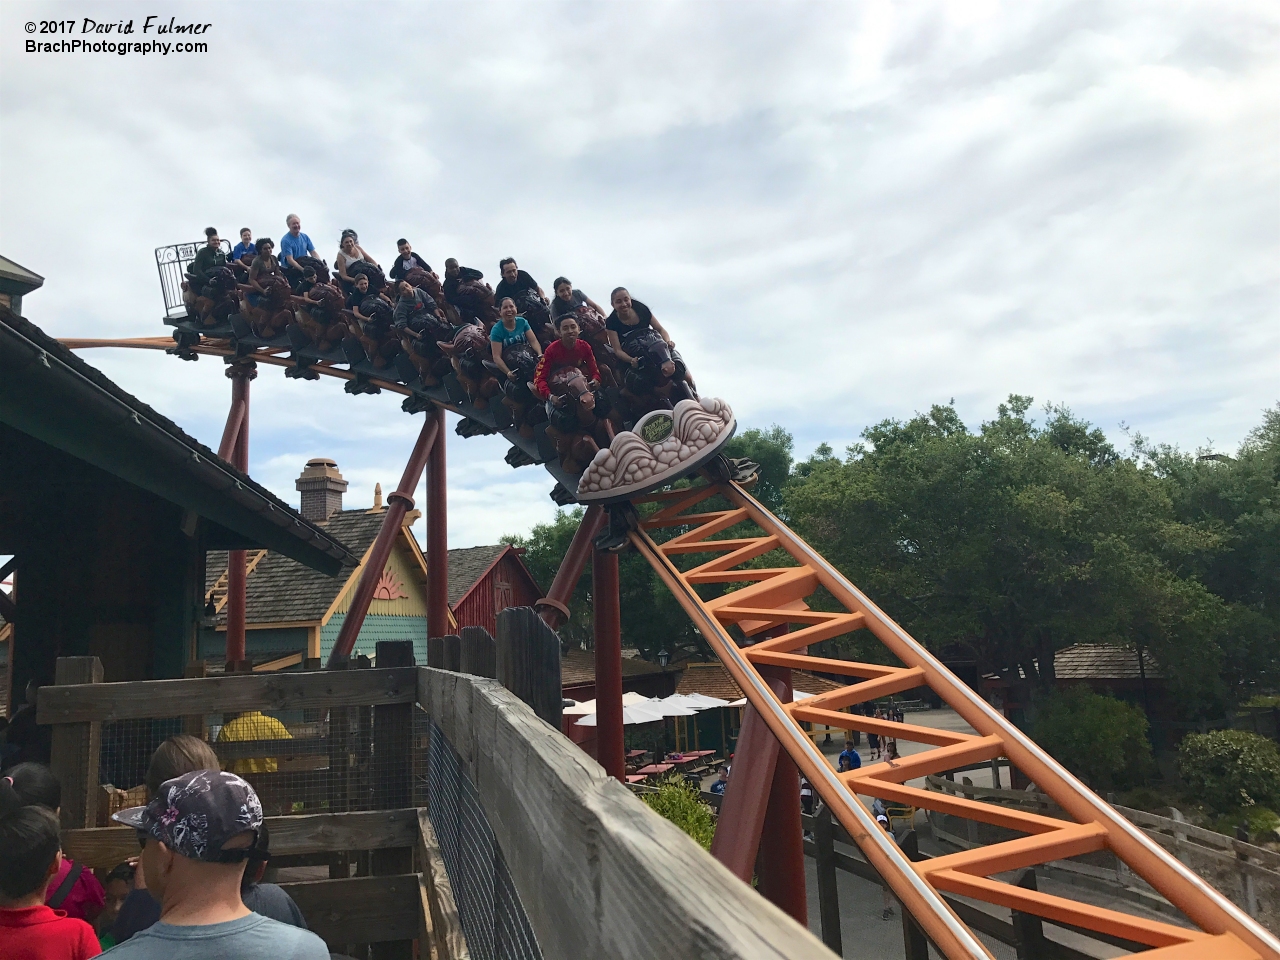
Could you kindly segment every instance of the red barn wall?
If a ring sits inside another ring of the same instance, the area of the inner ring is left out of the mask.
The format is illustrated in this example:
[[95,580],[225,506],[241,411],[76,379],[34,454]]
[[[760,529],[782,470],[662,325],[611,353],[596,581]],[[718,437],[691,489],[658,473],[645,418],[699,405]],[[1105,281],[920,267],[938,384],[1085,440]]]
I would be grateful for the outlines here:
[[496,617],[499,610],[514,606],[532,606],[542,595],[526,568],[512,552],[508,551],[484,576],[453,610],[458,626],[482,626],[492,634],[496,634]]

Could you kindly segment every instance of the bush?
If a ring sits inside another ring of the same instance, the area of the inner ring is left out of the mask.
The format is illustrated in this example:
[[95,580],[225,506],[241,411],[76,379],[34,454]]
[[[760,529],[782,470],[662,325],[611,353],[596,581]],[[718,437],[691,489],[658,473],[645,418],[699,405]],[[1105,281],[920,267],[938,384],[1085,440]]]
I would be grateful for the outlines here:
[[1280,803],[1280,751],[1275,743],[1269,739],[1247,731],[1221,730],[1203,734],[1190,734],[1180,744],[1178,763],[1179,771],[1193,796],[1215,812],[1224,813],[1260,804],[1274,807]]
[[706,850],[710,850],[714,829],[714,820],[711,808],[702,802],[699,793],[680,778],[672,777],[659,783],[656,792],[640,794],[642,801],[659,815],[673,823],[690,836]]
[[1142,709],[1112,697],[1094,693],[1086,686],[1074,686],[1063,692],[1055,691],[1038,704],[1032,735],[1038,743],[1074,773],[1095,788],[1130,787],[1142,782],[1151,763],[1151,748],[1146,736],[1148,723]]

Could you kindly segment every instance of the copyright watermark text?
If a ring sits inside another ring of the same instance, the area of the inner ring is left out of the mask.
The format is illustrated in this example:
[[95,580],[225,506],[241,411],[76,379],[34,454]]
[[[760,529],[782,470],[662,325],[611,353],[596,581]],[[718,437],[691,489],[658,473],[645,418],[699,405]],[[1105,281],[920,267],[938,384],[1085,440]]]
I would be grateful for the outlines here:
[[101,21],[91,18],[60,20],[27,21],[24,32],[38,36],[25,40],[25,53],[105,53],[123,56],[152,54],[163,56],[174,54],[208,53],[208,42],[184,40],[183,36],[204,36],[212,27],[212,23],[182,22],[171,16],[166,20],[162,16],[149,15],[138,24],[133,20]]

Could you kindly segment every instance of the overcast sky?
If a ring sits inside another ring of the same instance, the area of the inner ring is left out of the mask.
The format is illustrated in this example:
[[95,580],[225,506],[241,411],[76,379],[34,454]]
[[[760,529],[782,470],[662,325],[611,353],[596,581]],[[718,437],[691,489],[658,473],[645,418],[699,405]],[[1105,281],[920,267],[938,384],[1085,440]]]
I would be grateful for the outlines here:
[[[512,254],[546,288],[562,273],[599,302],[624,284],[665,323],[706,393],[729,400],[742,426],[785,425],[803,456],[824,440],[841,450],[868,424],[951,400],[974,427],[1011,391],[1067,404],[1123,444],[1122,421],[1157,441],[1230,450],[1280,397],[1280,4],[1264,2],[738,3],[3,4],[0,16],[0,252],[48,278],[23,311],[53,336],[139,337],[165,334],[153,248],[200,237],[206,225],[279,238],[292,211],[330,263],[345,226],[386,266],[404,234],[439,272],[450,255],[496,279],[498,258]],[[421,420],[400,413],[398,396],[347,397],[336,381],[297,382],[265,367],[252,388],[251,474],[296,505],[292,481],[310,456],[331,455],[350,482],[347,506],[369,504],[375,480],[394,488]],[[463,440],[450,434],[450,545],[484,543],[552,517],[551,480],[540,468],[510,469],[501,438]],[[206,443],[216,446],[230,394],[221,363],[126,351],[88,351],[85,358]],[[26,54],[25,21],[82,19],[143,21],[149,13],[210,24],[207,55]]]

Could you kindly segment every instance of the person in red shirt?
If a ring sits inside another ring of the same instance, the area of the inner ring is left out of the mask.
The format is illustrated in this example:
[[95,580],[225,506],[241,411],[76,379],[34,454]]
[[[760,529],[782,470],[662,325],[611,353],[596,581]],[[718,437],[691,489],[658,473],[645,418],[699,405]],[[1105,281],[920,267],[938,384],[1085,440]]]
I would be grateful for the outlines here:
[[565,314],[557,322],[558,339],[547,346],[537,366],[534,377],[534,389],[542,398],[550,398],[548,379],[557,369],[574,366],[583,370],[591,381],[598,383],[600,375],[590,343],[579,339],[580,328],[573,314]]
[[6,852],[0,859],[0,956],[7,960],[85,960],[100,954],[98,940],[89,924],[45,905],[47,890],[62,865],[58,822],[52,813],[40,806],[24,806],[8,778],[0,778],[0,848]]

